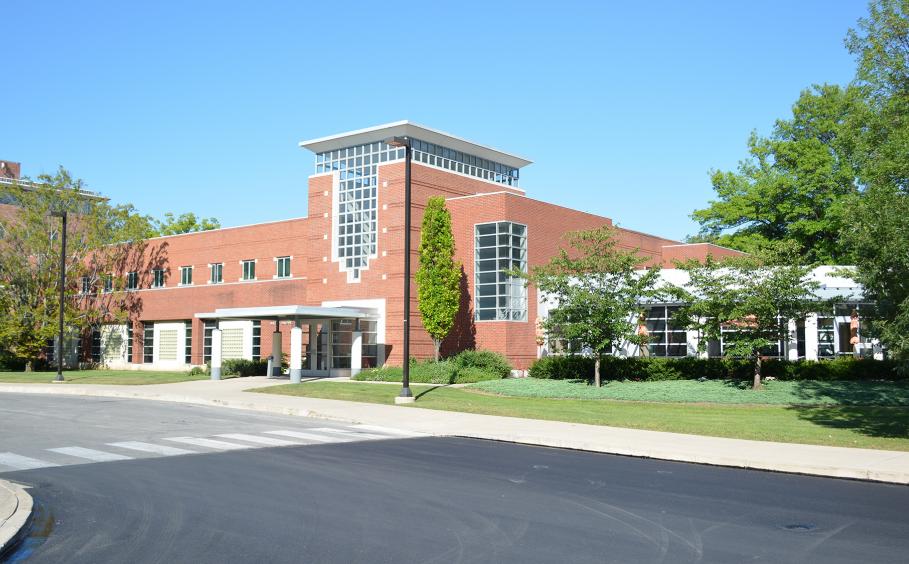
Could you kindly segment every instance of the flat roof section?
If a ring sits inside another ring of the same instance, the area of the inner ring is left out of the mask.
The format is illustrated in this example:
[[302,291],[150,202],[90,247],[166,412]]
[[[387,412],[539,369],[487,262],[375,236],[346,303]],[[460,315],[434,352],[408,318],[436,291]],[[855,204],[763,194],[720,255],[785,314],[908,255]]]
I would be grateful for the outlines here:
[[221,308],[209,313],[196,313],[195,317],[201,319],[267,319],[271,318],[278,319],[306,319],[373,318],[377,317],[377,313],[369,308],[308,306],[294,305],[287,305],[283,306],[272,306],[237,308]]
[[532,163],[531,160],[484,145],[479,144],[444,132],[413,123],[407,120],[400,121],[300,142],[299,146],[316,153],[320,153],[368,143],[378,142],[394,136],[407,136],[496,162],[519,169]]

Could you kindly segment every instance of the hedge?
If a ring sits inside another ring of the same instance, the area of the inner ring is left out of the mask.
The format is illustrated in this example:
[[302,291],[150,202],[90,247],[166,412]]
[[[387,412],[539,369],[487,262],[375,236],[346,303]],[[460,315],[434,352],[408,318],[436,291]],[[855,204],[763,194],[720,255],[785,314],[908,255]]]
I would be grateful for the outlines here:
[[[490,351],[478,350],[480,351],[464,351],[454,357],[437,362],[411,360],[410,381],[414,383],[449,384],[473,383],[481,381],[501,379],[510,375],[511,367],[503,355]],[[401,367],[383,367],[364,370],[351,379],[361,381],[375,381],[400,382],[404,376]]]
[[[695,379],[750,380],[753,376],[754,364],[752,360],[719,358],[704,359],[696,357],[671,358],[603,356],[601,362],[601,375],[604,380],[634,380],[647,381]],[[771,376],[780,380],[895,380],[907,378],[906,372],[897,371],[898,363],[892,360],[853,359],[849,356],[833,360],[811,361],[792,361],[777,359],[764,360],[761,373],[765,377]],[[537,360],[529,370],[529,377],[544,379],[593,379],[594,361],[593,357],[573,356],[551,356]]]
[[267,371],[267,360],[228,359],[222,362],[222,374],[225,376],[265,376]]

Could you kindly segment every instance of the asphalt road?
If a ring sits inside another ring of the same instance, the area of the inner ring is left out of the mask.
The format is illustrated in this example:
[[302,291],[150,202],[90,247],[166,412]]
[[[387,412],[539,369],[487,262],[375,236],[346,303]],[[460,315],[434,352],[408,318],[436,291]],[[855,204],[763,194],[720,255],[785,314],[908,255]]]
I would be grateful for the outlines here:
[[[719,468],[453,438],[384,438],[360,429],[335,426],[346,433],[362,433],[362,440],[224,451],[172,456],[160,455],[86,464],[72,464],[1,473],[0,477],[33,485],[31,492],[41,508],[32,539],[13,559],[24,562],[339,562],[541,562],[906,562],[909,551],[909,487]],[[0,452],[28,452],[22,456],[39,458],[30,445],[60,444],[45,436],[60,426],[26,426],[9,420],[11,404],[28,418],[51,417],[51,410],[66,424],[66,438],[87,448],[120,440],[120,430],[142,425],[142,439],[157,445],[173,435],[174,416],[186,421],[178,430],[187,437],[245,432],[261,437],[274,430],[325,429],[325,422],[297,418],[264,416],[237,411],[124,400],[0,396]],[[213,420],[232,429],[212,428]],[[97,447],[100,452],[113,452],[115,447]]]

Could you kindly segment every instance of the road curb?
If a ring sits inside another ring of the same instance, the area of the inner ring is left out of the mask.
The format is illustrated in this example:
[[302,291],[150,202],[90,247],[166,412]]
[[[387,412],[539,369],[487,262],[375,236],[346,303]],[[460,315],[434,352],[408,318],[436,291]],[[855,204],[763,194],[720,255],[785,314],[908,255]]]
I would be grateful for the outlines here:
[[[667,446],[644,445],[623,440],[612,441],[608,444],[584,440],[581,428],[567,436],[556,437],[524,432],[482,432],[459,430],[446,433],[424,428],[407,429],[434,436],[451,436],[601,453],[736,468],[907,485],[909,481],[909,470],[877,469],[869,465],[851,468],[803,460],[798,463],[766,460],[739,452],[728,454],[692,452],[670,442]],[[22,393],[85,396],[149,400],[228,408],[282,415],[307,417],[338,422],[358,424],[376,422],[353,415],[325,413],[313,409],[271,405],[256,401],[252,397],[248,400],[234,400],[145,391],[103,390],[27,385],[0,385],[0,393]],[[401,408],[425,412],[430,419],[439,412],[416,407]],[[733,440],[760,445],[762,441]],[[894,451],[892,459],[904,455],[899,451]],[[788,443],[780,443],[780,447],[794,446]],[[581,424],[571,424],[577,427],[587,427]],[[717,437],[717,441],[731,440]],[[476,415],[495,418],[499,416]],[[660,433],[655,431],[643,431],[647,433]],[[843,447],[820,447],[834,449]]]
[[5,480],[0,479],[0,558],[4,557],[14,550],[27,532],[28,525],[33,513],[33,499],[22,486]]

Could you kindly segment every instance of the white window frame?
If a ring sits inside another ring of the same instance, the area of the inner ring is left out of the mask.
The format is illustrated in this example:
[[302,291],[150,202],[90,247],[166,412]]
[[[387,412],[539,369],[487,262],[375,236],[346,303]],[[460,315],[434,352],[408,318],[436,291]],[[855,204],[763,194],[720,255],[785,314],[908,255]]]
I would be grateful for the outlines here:
[[[293,257],[291,256],[280,256],[274,258],[275,266],[275,275],[272,277],[275,279],[285,279],[292,278],[291,265]],[[283,275],[281,275],[281,264],[286,258],[287,264],[287,272]]]
[[[209,284],[223,284],[224,280],[223,275],[223,263],[210,263],[209,265],[210,273],[208,281]],[[214,273],[217,268],[218,272],[218,280],[214,280]]]
[[[166,281],[165,270],[159,268],[157,269],[152,269],[152,281],[151,288],[155,289],[160,288],[166,288]],[[158,273],[160,272],[161,283],[158,285]]]
[[[178,286],[193,286],[193,271],[194,269],[192,265],[187,266],[180,266],[180,282]],[[189,282],[185,281],[187,271],[189,274]]]
[[[257,280],[256,273],[256,265],[259,259],[245,259],[240,261],[241,269],[241,273],[240,282],[249,282]],[[251,263],[253,266],[253,276],[250,278],[247,277],[247,264]]]

